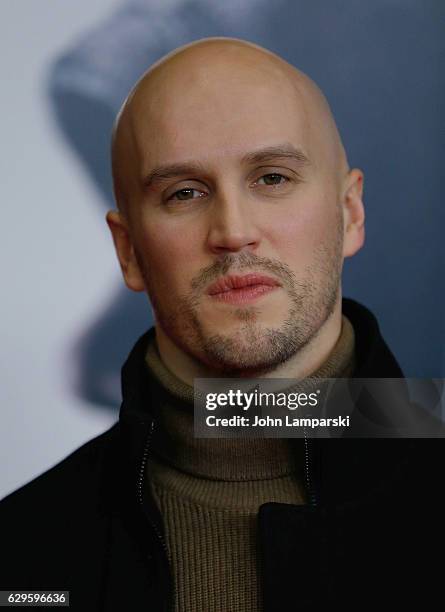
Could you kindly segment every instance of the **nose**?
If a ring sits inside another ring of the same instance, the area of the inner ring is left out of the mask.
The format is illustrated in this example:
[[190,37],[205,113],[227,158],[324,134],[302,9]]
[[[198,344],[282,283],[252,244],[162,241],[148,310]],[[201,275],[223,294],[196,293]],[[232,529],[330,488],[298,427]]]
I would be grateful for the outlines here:
[[253,205],[246,194],[239,193],[234,187],[214,196],[213,206],[209,210],[209,221],[208,244],[212,254],[224,254],[246,250],[255,251],[259,245],[260,239],[259,231],[255,222],[255,213]]

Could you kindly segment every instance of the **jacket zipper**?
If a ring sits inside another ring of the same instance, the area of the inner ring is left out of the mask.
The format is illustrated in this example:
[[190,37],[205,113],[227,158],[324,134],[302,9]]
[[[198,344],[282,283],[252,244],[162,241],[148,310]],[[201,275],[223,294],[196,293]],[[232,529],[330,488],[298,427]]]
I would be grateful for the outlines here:
[[[308,493],[309,505],[313,507],[317,505],[316,495],[310,470],[311,458],[310,460],[311,448],[311,444],[307,435],[306,427],[304,427],[304,461],[305,477]],[[154,421],[152,421],[148,435],[145,443],[139,471],[138,488],[137,492],[139,504],[143,507],[143,488],[145,477],[145,469],[148,458],[151,440],[154,430]],[[165,541],[157,526],[151,518],[145,513],[148,520],[168,559],[168,549]],[[170,611],[174,612],[174,604],[173,600],[169,606]]]
[[311,443],[307,435],[306,427],[303,428],[304,436],[304,462],[305,478],[308,494],[308,502],[310,506],[314,507],[317,505],[317,501],[315,489],[311,472],[311,450],[312,452]]
[[[145,444],[139,470],[139,475],[137,487],[137,493],[138,501],[143,509],[143,495],[146,463],[147,463],[151,441],[154,430],[154,420],[152,420]],[[164,551],[167,559],[169,558],[168,549],[165,541],[156,524],[145,511],[144,513]],[[174,612],[174,603],[172,598],[170,596],[170,604],[167,608],[172,612]]]

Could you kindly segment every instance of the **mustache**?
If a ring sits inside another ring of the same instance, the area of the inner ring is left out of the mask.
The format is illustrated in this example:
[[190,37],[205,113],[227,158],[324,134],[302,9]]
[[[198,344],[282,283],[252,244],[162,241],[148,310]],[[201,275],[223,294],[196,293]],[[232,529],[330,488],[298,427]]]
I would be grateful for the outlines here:
[[288,289],[292,289],[298,283],[295,275],[287,265],[264,257],[259,257],[251,253],[243,252],[239,254],[226,254],[216,261],[202,270],[192,281],[191,285],[193,293],[199,293],[203,291],[208,284],[231,272],[245,271],[270,273],[281,280]]

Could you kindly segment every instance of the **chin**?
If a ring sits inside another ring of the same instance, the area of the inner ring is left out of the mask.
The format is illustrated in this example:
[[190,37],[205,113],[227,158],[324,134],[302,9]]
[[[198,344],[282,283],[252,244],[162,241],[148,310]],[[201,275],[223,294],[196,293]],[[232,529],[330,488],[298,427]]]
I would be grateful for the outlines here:
[[289,305],[286,305],[281,308],[267,308],[255,306],[233,307],[229,310],[225,309],[225,312],[213,312],[206,316],[196,317],[196,321],[200,329],[208,336],[221,334],[225,336],[236,335],[243,333],[247,335],[257,331],[282,327],[290,312]]
[[205,359],[209,367],[225,373],[232,373],[237,376],[248,376],[254,373],[265,372],[271,370],[291,356],[288,349],[279,344],[271,343],[270,332],[266,334],[262,325],[257,324],[253,327],[238,326],[234,333],[224,333],[220,329],[219,333],[211,334],[201,338],[202,349],[205,355]]

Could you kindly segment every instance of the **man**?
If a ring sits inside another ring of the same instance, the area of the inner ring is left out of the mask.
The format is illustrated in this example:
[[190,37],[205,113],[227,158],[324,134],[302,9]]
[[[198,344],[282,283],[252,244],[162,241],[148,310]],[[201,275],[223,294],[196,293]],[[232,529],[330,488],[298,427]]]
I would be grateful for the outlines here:
[[3,560],[2,589],[70,589],[71,607],[81,610],[313,610],[330,603],[346,607],[434,600],[436,571],[428,561],[444,507],[438,488],[438,441],[378,440],[199,439],[193,436],[193,380],[198,377],[341,378],[400,378],[402,371],[381,336],[374,316],[364,307],[341,296],[341,273],[344,258],[354,255],[364,242],[363,173],[350,167],[327,102],[312,80],[273,54],[250,43],[231,39],[206,39],[176,50],[153,66],[135,86],[122,107],[113,132],[112,161],[117,210],[106,215],[125,281],[130,290],[148,292],[156,323],[136,344],[122,371],[123,401],[119,421],[112,429],[88,443],[50,471],[4,500],[1,509]]

